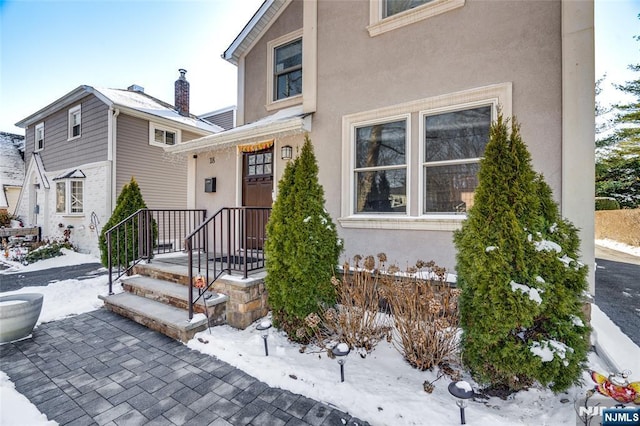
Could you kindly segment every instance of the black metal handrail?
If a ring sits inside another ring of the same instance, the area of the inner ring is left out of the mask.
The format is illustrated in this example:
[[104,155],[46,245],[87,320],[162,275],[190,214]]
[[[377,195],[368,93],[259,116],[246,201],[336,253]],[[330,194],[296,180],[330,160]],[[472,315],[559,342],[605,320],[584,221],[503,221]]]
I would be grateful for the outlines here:
[[[203,297],[217,279],[225,272],[229,274],[233,271],[241,272],[246,280],[249,272],[264,268],[265,260],[263,248],[266,240],[266,224],[270,216],[271,208],[261,207],[226,207],[219,210],[205,221],[185,238],[184,243],[185,250],[188,254],[189,304],[189,319],[193,318],[193,307],[198,300]],[[194,274],[200,276],[204,281],[204,288],[199,288],[198,297],[193,300]]]
[[[206,209],[140,209],[105,232],[107,247],[107,252],[109,279],[109,294],[113,294],[113,281],[128,273],[137,264],[143,260],[150,262],[154,255],[168,253],[181,252],[186,248],[182,246],[185,236],[204,222],[206,218]],[[116,270],[114,279],[114,269]]]

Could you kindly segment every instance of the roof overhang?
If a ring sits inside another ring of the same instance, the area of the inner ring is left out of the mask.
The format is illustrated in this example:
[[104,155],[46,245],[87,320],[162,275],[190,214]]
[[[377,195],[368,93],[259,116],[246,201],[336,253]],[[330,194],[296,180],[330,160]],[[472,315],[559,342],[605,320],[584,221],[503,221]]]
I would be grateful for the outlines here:
[[213,151],[259,141],[272,138],[304,133],[311,131],[312,118],[311,114],[306,114],[298,113],[296,114],[274,119],[271,117],[215,134],[196,139],[176,145],[164,148],[166,152],[175,154]]
[[85,85],[81,85],[72,91],[31,115],[14,124],[18,127],[25,128],[32,124],[42,121],[48,116],[62,108],[70,105],[93,93],[94,91],[92,87]]
[[253,45],[269,27],[274,20],[291,0],[265,0],[264,2],[227,49],[221,54],[222,58],[237,66],[239,60]]

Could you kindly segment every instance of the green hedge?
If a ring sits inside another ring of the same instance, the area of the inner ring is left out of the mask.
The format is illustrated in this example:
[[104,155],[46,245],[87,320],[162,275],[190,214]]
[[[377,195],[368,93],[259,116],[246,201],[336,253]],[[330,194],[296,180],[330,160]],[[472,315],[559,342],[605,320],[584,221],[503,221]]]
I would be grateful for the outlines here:
[[619,210],[620,206],[619,202],[613,198],[607,197],[596,197],[595,202],[595,211],[604,210]]

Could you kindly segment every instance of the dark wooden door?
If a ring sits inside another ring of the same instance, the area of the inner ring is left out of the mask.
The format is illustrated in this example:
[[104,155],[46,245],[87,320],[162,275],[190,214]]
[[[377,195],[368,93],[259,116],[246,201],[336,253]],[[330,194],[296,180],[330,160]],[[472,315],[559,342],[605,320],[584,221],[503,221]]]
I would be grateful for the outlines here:
[[[272,207],[273,175],[273,147],[267,149],[254,152],[247,152],[243,153],[243,174],[242,205],[248,207]],[[262,249],[265,236],[266,219],[264,213],[247,210],[247,247],[244,249]]]

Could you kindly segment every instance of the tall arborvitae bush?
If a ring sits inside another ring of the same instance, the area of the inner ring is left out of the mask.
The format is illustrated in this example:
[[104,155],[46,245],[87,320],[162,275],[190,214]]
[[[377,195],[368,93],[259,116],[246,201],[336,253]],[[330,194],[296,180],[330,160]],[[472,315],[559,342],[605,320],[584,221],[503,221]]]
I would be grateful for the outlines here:
[[[105,225],[101,233],[99,240],[99,246],[101,254],[101,261],[104,266],[108,266],[108,256],[106,236],[106,231],[110,229],[140,209],[147,208],[136,180],[132,177],[130,182],[124,185],[120,194],[117,199],[115,208],[110,218]],[[121,249],[119,253],[114,250],[112,254],[112,265],[126,265],[137,257],[138,241],[138,228],[137,223],[127,227],[127,243],[126,251]],[[122,245],[125,239],[124,229],[117,234],[112,234],[112,245],[115,241],[118,237]],[[153,227],[155,237],[157,226],[154,220]]]
[[265,281],[269,302],[275,324],[287,332],[292,340],[304,342],[310,338],[311,332],[305,325],[304,320],[309,314],[320,311],[321,307],[335,303],[335,291],[331,282],[341,249],[335,225],[324,207],[324,191],[318,180],[318,167],[311,142],[307,136],[299,156],[288,164],[278,187],[279,191],[267,227],[267,241],[265,245],[266,265],[267,274]]
[[549,186],[532,169],[530,155],[521,138],[518,124],[513,121],[510,127],[501,115],[490,129],[490,138],[479,172],[479,184],[475,196],[474,204],[460,230],[455,233],[454,240],[457,250],[457,280],[461,293],[459,304],[462,333],[462,360],[477,381],[493,390],[510,393],[530,386],[536,381],[556,391],[564,390],[580,380],[589,344],[589,329],[582,314],[583,294],[587,287],[587,268],[577,261],[580,243],[577,229],[560,215]]

